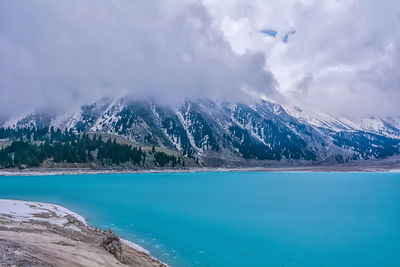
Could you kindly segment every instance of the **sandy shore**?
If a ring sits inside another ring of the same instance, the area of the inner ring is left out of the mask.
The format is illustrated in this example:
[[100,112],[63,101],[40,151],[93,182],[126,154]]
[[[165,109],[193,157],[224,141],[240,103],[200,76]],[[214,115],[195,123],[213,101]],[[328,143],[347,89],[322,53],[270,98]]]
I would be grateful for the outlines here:
[[88,226],[84,218],[73,212],[60,206],[50,204],[12,200],[0,200],[0,266],[167,266],[150,256],[148,252],[139,246],[128,241],[121,239],[111,231],[106,231]]

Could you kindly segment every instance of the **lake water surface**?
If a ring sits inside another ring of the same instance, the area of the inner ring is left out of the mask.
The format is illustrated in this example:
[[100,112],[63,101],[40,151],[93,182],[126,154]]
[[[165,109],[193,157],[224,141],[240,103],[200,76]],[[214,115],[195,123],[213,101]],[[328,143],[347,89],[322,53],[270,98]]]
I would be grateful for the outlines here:
[[152,255],[174,266],[368,266],[400,266],[400,173],[313,173],[237,172],[205,172],[198,173],[120,174],[95,175],[0,177],[0,198],[19,199],[59,204],[83,215],[91,225],[103,228],[112,228],[119,234],[151,251]]

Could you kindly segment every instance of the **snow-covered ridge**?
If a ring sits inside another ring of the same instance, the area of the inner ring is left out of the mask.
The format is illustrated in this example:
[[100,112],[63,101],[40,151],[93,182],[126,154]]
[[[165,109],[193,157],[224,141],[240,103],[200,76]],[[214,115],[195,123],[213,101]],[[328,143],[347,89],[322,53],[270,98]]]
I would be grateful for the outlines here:
[[371,116],[355,120],[342,116],[336,117],[320,112],[310,111],[306,111],[296,107],[285,107],[286,111],[292,116],[305,123],[307,123],[319,128],[323,128],[328,130],[337,132],[346,131],[364,131],[382,135],[393,138],[400,139],[400,118],[390,117],[383,118],[376,116]]
[[309,111],[305,111],[297,107],[285,107],[287,112],[292,116],[303,122],[308,123],[314,126],[321,128],[329,129],[330,130],[339,132],[340,131],[356,131],[362,129],[358,125],[351,121],[345,118],[339,119],[329,115],[321,112]]
[[[289,155],[295,159],[315,159],[324,160],[330,157],[342,156],[347,159],[355,159],[382,158],[400,153],[398,142],[400,138],[400,118],[381,118],[374,116],[356,120],[293,107],[282,106],[276,103],[264,100],[250,105],[223,101],[199,100],[188,100],[171,107],[160,105],[149,100],[139,100],[124,98],[108,98],[83,106],[79,110],[64,116],[53,117],[51,121],[42,114],[33,114],[21,119],[16,127],[21,128],[25,125],[42,125],[47,122],[49,126],[77,131],[98,131],[119,135],[139,145],[167,147],[180,152],[185,155],[192,154],[197,157],[210,157],[215,152],[221,157],[232,159],[242,157],[262,159],[282,159],[281,154]],[[376,139],[371,139],[371,134],[381,135]],[[212,164],[217,161],[211,161],[207,164]]]
[[[325,113],[303,109],[295,106],[282,106],[276,103],[264,100],[261,104],[267,107],[274,116],[279,117],[289,116],[294,118],[303,123],[309,124],[314,127],[325,129],[336,132],[346,131],[350,132],[355,131],[362,131],[374,133],[386,136],[392,138],[400,139],[400,118],[396,117],[385,117],[371,116],[362,118],[358,120],[351,119],[343,116],[333,116]],[[104,98],[94,103],[93,112],[98,112],[95,119],[90,127],[91,131],[112,131],[112,125],[122,119],[117,115],[122,110],[125,104],[123,98]],[[83,116],[83,110],[69,111],[56,117],[51,118],[50,126],[57,128],[66,129],[74,128],[79,122],[84,123],[88,123]],[[4,123],[3,127],[36,127],[44,123],[39,120],[43,119],[43,114],[35,111],[31,111],[21,116],[10,120]],[[190,103],[186,108],[176,107],[177,115],[181,122],[186,128],[190,126],[190,121],[186,121],[186,113],[190,111]],[[254,112],[264,112],[258,109],[259,104],[248,105]],[[179,148],[179,140],[172,139],[171,142]],[[232,102],[229,109],[233,110],[238,106]],[[154,116],[159,114],[154,113],[155,107],[153,103],[152,111]],[[205,106],[203,104],[203,109],[207,111]],[[192,139],[189,132],[189,139]],[[192,146],[196,147],[192,141]],[[208,110],[210,114],[213,112]],[[166,134],[169,139],[171,137]]]
[[384,135],[390,137],[399,139],[400,137],[400,118],[392,117],[383,118],[375,116],[369,116],[371,117],[364,118],[359,121],[359,125],[364,131],[368,131],[373,132]]

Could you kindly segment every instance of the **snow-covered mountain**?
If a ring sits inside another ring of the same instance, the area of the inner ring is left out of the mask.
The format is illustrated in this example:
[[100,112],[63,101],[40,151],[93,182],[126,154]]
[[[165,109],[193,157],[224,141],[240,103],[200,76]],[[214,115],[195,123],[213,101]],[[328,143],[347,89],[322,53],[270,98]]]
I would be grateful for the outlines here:
[[297,107],[292,107],[290,108],[286,108],[289,114],[301,121],[308,123],[316,127],[338,132],[345,131],[363,131],[377,134],[393,138],[400,139],[400,117],[386,117],[370,116],[362,118],[358,120],[352,120],[343,116],[339,117],[335,117],[319,112],[312,112],[308,111],[306,112],[301,109]]
[[175,107],[157,104],[151,101],[137,101],[126,98],[109,99],[105,98],[92,104],[83,106],[78,110],[57,116],[46,113],[33,113],[5,124],[14,127],[43,127],[47,126],[78,131],[99,131],[121,135],[137,144],[169,147],[189,157],[200,157],[209,165],[221,165],[238,160],[275,160],[288,161],[292,160],[315,161],[330,161],[341,162],[358,159],[383,158],[398,154],[400,141],[400,119],[371,117],[356,122],[345,118],[335,118],[324,113],[305,112],[298,108],[285,108],[278,104],[265,100],[251,105],[209,100],[185,101]]

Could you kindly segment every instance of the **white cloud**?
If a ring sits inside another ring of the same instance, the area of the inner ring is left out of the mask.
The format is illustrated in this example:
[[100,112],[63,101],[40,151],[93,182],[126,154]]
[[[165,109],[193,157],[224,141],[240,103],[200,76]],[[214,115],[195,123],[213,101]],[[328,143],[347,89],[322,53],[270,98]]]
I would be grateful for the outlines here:
[[[0,119],[28,109],[46,106],[62,110],[72,105],[95,99],[105,94],[131,94],[137,97],[154,97],[169,103],[187,97],[232,98],[239,101],[244,98],[243,87],[255,94],[279,97],[276,88],[286,98],[282,100],[331,113],[358,116],[365,114],[400,115],[396,104],[400,101],[400,57],[399,53],[400,29],[400,4],[393,0],[288,0],[284,1],[244,0],[219,1],[213,0],[186,1],[72,0],[0,0]],[[263,29],[277,31],[277,38],[261,33]],[[288,36],[288,44],[283,41],[286,34],[296,31]]]
[[130,94],[137,98],[150,97],[169,103],[188,97],[230,98],[241,101],[246,94],[241,90],[245,87],[266,94],[274,94],[275,81],[271,73],[263,70],[265,58],[262,53],[253,52],[239,55],[233,52],[221,31],[211,26],[212,20],[206,8],[200,3],[179,3],[175,1],[134,1],[120,0],[108,1],[86,0],[27,0],[23,1],[3,0],[0,4],[0,109],[3,116],[37,107],[48,107],[60,110],[98,98],[105,94]]
[[[216,18],[215,26],[222,29],[236,52],[255,51],[266,53],[266,68],[272,72],[279,84],[279,90],[292,102],[327,112],[355,116],[374,113],[384,115],[400,115],[397,104],[400,100],[399,52],[400,30],[400,5],[398,1],[351,0],[265,1],[260,0],[250,1],[223,1],[203,0]],[[278,31],[278,35],[275,39],[260,32],[265,29]],[[286,45],[282,40],[287,33],[296,30],[295,34],[289,36],[289,41]]]

